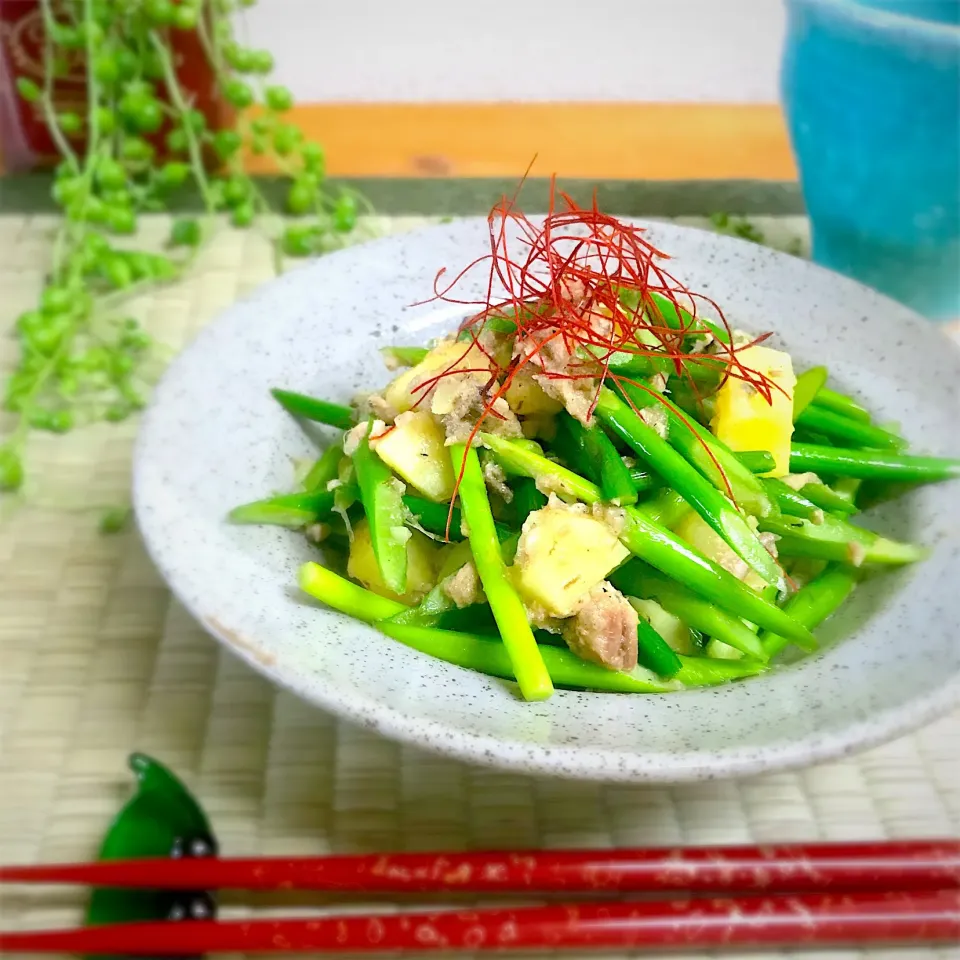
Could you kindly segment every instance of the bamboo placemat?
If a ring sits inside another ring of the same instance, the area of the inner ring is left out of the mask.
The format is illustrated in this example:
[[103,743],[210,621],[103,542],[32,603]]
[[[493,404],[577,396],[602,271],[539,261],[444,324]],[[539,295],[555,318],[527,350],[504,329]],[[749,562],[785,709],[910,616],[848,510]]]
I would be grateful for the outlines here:
[[[129,465],[135,423],[89,428],[61,438],[39,438],[30,449],[32,481],[27,500],[0,524],[0,862],[88,859],[131,786],[124,759],[135,748],[167,762],[194,787],[208,810],[224,851],[234,855],[531,846],[589,846],[957,835],[960,830],[960,713],[859,757],[798,772],[670,788],[610,786],[538,779],[469,767],[362,732],[275,689],[208,638],[165,589],[134,530],[106,537],[96,529],[101,509],[128,502]],[[269,249],[255,234],[223,230],[189,279],[131,303],[160,341],[175,351],[220,310],[271,275]],[[49,253],[51,218],[0,216],[0,330],[35,301]],[[0,903],[1,926],[13,929],[71,924],[79,920],[82,898],[73,892],[6,893]],[[763,223],[770,239],[788,241],[803,223],[788,217]],[[159,243],[170,223],[160,216],[147,221],[140,239]],[[960,958],[960,950],[921,951],[918,947],[889,956]],[[377,223],[378,230],[402,230],[426,222],[421,218],[394,218]],[[0,369],[7,370],[16,355],[13,339],[1,337]],[[868,956],[855,950],[806,954],[824,960]],[[245,912],[278,912],[277,905],[261,899]]]

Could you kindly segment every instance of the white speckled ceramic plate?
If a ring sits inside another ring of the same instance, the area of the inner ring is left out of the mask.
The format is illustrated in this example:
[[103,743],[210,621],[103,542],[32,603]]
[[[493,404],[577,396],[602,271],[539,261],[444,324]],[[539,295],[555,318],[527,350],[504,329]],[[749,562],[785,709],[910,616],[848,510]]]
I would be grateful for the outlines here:
[[[759,772],[838,756],[906,731],[945,711],[960,694],[960,577],[957,484],[926,487],[876,521],[895,534],[912,536],[932,546],[934,554],[922,566],[873,579],[824,629],[825,638],[843,637],[819,656],[739,684],[660,697],[561,692],[542,704],[521,703],[512,685],[438,662],[379,635],[376,631],[304,600],[294,587],[297,567],[312,554],[299,535],[278,529],[230,526],[223,521],[229,507],[291,487],[292,459],[312,456],[316,448],[267,392],[274,385],[342,401],[388,379],[376,349],[384,345],[419,343],[448,329],[464,314],[447,305],[409,305],[430,295],[437,268],[462,266],[487,249],[486,222],[478,218],[393,237],[324,258],[266,285],[208,327],[169,369],[145,418],[135,458],[135,506],[149,550],[175,593],[209,631],[256,669],[317,705],[393,737],[469,760],[535,773],[625,781],[674,781]],[[919,451],[954,455],[960,445],[960,352],[937,330],[894,302],[808,263],[755,245],[687,228],[650,223],[651,240],[674,256],[673,270],[689,287],[715,297],[737,327],[774,332],[800,368],[827,363],[835,385],[859,397],[882,420],[898,420]]]

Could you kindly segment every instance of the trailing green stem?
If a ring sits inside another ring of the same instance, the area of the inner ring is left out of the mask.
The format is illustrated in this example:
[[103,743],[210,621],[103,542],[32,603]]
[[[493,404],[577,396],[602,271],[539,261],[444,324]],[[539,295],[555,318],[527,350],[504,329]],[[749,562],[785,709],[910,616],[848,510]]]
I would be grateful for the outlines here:
[[629,470],[625,465],[616,448],[598,424],[587,428],[568,414],[561,412],[556,418],[557,434],[557,444],[562,442],[573,467],[599,484],[605,499],[621,506],[637,502],[638,494]]
[[672,678],[682,669],[683,665],[679,657],[652,625],[642,615],[641,614],[638,619],[638,660],[640,664],[653,671],[659,676],[666,679]]
[[818,507],[828,512],[841,513],[845,515],[858,513],[858,506],[848,497],[837,492],[828,485],[815,481],[810,481],[803,485],[798,492],[801,496]]
[[343,444],[339,440],[329,446],[313,465],[303,481],[303,486],[306,491],[313,491],[319,489],[326,489],[328,484],[338,478],[339,466],[343,456]]
[[[150,39],[161,65],[168,94],[173,104],[186,121],[190,108],[186,101],[178,80],[169,49],[155,32],[150,31]],[[212,213],[217,207],[206,173],[201,146],[191,123],[183,122],[182,127],[186,136],[192,171],[208,213]]]
[[787,515],[810,520],[815,523],[822,522],[824,510],[812,501],[779,479],[773,478],[767,478],[763,481],[765,487],[775,501],[781,513]]

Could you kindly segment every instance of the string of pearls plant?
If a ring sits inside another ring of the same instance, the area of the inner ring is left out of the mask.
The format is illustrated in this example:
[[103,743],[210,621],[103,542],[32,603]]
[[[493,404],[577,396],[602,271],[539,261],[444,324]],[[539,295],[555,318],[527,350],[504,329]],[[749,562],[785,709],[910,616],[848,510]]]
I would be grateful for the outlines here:
[[[20,348],[19,363],[4,387],[3,404],[14,416],[14,430],[0,442],[0,492],[20,490],[25,478],[24,448],[32,430],[62,433],[92,421],[122,421],[142,407],[149,382],[147,358],[152,354],[150,338],[135,318],[124,314],[124,302],[150,284],[174,281],[182,275],[211,231],[215,214],[226,214],[236,227],[246,227],[271,210],[264,193],[244,169],[244,152],[270,156],[288,180],[285,211],[295,216],[274,235],[276,258],[324,253],[344,245],[355,228],[362,198],[348,190],[331,191],[325,181],[325,153],[286,118],[294,99],[287,88],[266,82],[274,63],[269,52],[240,44],[234,29],[235,13],[256,0],[62,0],[41,0],[45,37],[43,83],[22,76],[16,81],[20,97],[38,106],[61,158],[51,190],[63,214],[45,287],[36,307],[21,314],[14,325]],[[214,74],[219,99],[231,108],[232,120],[222,127],[213,126],[181,83],[175,52],[179,32],[193,31]],[[132,250],[116,238],[136,233],[140,213],[167,210],[172,194],[192,183],[202,199],[203,215],[175,219],[165,255]],[[69,69],[70,59],[83,61],[86,77],[86,112],[57,111],[55,84]]]

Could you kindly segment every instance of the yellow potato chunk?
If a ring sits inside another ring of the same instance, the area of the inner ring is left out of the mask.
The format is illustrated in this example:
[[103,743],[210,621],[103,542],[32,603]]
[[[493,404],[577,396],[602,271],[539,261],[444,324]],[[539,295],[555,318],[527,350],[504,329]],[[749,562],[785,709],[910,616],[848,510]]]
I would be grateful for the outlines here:
[[420,385],[449,370],[463,371],[470,370],[469,376],[482,386],[488,382],[491,374],[490,360],[479,348],[468,343],[444,340],[431,350],[419,364],[401,374],[390,383],[384,393],[384,399],[395,410],[400,413],[410,410],[428,391],[415,389]]
[[393,592],[384,584],[374,552],[368,522],[365,518],[354,526],[354,534],[350,547],[347,568],[348,575],[358,581],[365,587],[378,595],[410,604],[417,603],[434,585],[438,548],[434,541],[415,530],[408,531],[411,535],[407,542],[407,577],[405,594],[399,595]]
[[449,455],[444,445],[445,438],[442,430],[429,412],[409,411],[399,415],[393,428],[381,439],[374,441],[372,445],[381,460],[404,480],[428,498],[441,502],[449,502],[453,495],[455,479]]
[[573,615],[580,600],[596,586],[629,555],[610,526],[583,512],[557,504],[552,504],[530,515],[523,528],[513,569],[517,588],[528,603],[543,608],[550,616],[565,617]]
[[790,444],[793,431],[793,394],[796,381],[790,357],[787,353],[762,346],[750,346],[739,351],[738,356],[744,367],[768,377],[774,385],[770,402],[750,384],[731,377],[716,393],[715,414],[711,424],[714,434],[735,451],[768,450],[775,458],[775,467],[767,476],[780,477],[789,473]]
[[511,410],[519,416],[537,416],[555,413],[562,409],[562,404],[557,400],[547,395],[530,374],[522,371],[513,378],[504,395]]

